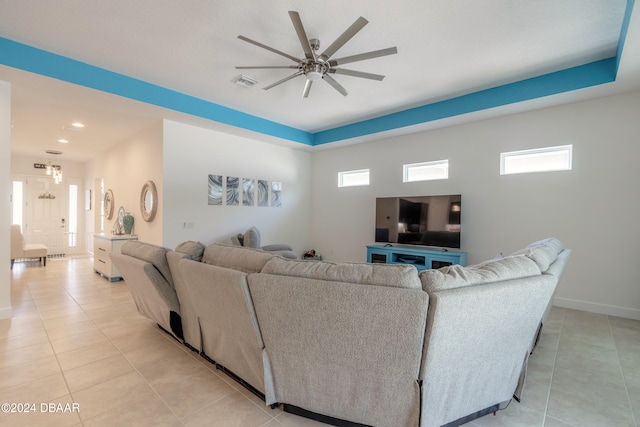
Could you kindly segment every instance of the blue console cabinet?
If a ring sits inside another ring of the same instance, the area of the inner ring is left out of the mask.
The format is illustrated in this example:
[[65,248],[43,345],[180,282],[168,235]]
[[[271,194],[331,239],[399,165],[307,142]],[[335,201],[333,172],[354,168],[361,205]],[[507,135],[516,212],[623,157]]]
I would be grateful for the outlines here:
[[405,264],[414,265],[419,271],[427,269],[435,269],[451,265],[457,264],[465,266],[467,262],[467,253],[462,251],[446,249],[425,248],[397,245],[393,246],[375,245],[367,245],[367,262],[372,263]]

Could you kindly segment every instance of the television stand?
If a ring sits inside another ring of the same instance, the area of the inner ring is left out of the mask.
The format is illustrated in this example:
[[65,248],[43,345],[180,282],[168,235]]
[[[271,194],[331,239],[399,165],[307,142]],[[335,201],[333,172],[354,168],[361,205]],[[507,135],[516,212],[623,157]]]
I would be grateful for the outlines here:
[[434,269],[457,264],[465,266],[467,261],[467,253],[452,249],[425,248],[410,246],[394,245],[396,246],[378,244],[378,245],[367,245],[367,262],[372,263],[403,264],[414,265],[420,271],[428,269]]

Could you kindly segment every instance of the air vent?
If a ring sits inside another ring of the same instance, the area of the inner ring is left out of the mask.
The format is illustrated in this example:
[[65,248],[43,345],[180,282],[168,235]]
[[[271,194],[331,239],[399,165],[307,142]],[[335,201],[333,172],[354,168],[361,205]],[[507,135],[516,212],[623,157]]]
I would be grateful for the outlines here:
[[56,150],[47,150],[45,151],[47,154],[54,155],[61,155],[64,154],[60,151]]
[[232,82],[239,86],[247,88],[252,86],[256,84],[258,82],[257,81],[249,77],[244,75],[240,75],[233,79]]

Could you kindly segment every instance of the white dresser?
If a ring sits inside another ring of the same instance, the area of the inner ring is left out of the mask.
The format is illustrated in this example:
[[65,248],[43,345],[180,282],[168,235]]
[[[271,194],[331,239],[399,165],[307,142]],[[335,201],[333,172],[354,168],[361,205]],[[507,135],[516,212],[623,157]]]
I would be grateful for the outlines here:
[[107,235],[103,233],[94,235],[94,270],[105,277],[112,282],[118,281],[122,278],[119,271],[113,265],[109,256],[110,253],[120,253],[122,245],[127,241],[138,240],[137,236],[133,235]]

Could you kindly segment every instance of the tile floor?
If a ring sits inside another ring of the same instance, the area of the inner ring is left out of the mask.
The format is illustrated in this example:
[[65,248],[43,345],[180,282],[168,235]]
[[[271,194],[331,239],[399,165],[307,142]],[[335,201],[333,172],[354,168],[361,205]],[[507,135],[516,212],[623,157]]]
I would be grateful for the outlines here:
[[[33,262],[18,262],[12,271],[11,292],[14,316],[0,321],[0,402],[36,403],[36,413],[0,413],[0,425],[5,426],[166,426],[240,426],[244,427],[319,426],[323,424],[266,407],[264,403],[194,353],[170,338],[152,323],[139,315],[124,282],[111,283],[92,272],[92,258],[51,259],[44,268]],[[521,405],[514,401],[503,411],[476,420],[468,426],[637,426],[640,421],[640,322],[555,307],[539,344],[530,360],[527,380]]]

